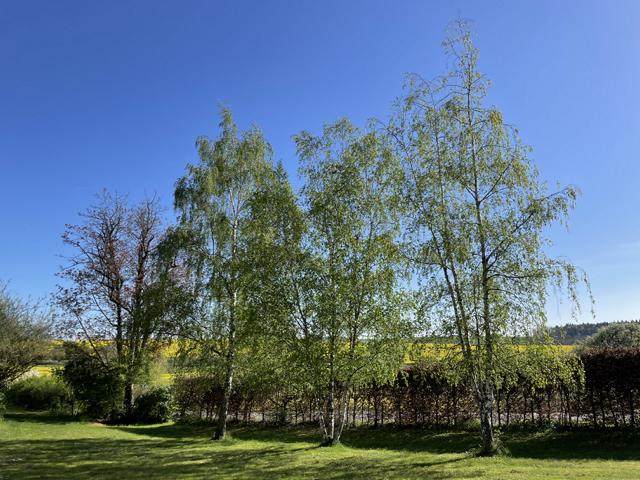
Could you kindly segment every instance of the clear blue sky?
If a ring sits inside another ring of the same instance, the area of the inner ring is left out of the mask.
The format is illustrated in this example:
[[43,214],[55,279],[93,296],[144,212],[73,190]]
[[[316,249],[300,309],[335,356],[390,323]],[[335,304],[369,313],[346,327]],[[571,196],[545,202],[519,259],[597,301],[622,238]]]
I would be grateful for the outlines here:
[[[319,130],[324,123],[345,115],[362,124],[370,116],[385,118],[395,97],[401,93],[404,72],[415,71],[429,78],[443,72],[444,60],[440,45],[448,23],[459,16],[473,19],[481,60],[480,67],[494,82],[489,101],[503,110],[506,120],[519,126],[523,139],[534,147],[533,156],[546,180],[579,185],[583,194],[572,217],[570,232],[555,228],[550,234],[555,243],[553,250],[586,268],[592,279],[598,321],[640,318],[640,158],[640,1],[466,1],[235,1],[93,2],[9,0],[0,3],[0,278],[9,281],[12,292],[37,298],[52,292],[63,248],[60,238],[65,222],[73,222],[101,188],[128,192],[133,199],[156,192],[170,209],[173,185],[187,163],[197,159],[193,141],[200,134],[216,135],[218,103],[229,105],[242,128],[254,122],[261,127],[290,172],[295,175],[296,159],[291,136],[302,129]],[[569,321],[565,309],[551,300],[551,324]]]

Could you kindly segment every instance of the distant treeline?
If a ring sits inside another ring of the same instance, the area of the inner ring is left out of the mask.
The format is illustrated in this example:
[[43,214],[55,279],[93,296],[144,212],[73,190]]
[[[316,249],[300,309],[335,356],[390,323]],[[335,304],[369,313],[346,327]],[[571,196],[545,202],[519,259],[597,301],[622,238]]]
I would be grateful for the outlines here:
[[549,333],[556,343],[567,345],[573,345],[579,343],[588,337],[594,334],[600,329],[613,323],[639,323],[640,320],[634,320],[630,321],[610,322],[575,324],[568,324],[561,326],[549,327]]

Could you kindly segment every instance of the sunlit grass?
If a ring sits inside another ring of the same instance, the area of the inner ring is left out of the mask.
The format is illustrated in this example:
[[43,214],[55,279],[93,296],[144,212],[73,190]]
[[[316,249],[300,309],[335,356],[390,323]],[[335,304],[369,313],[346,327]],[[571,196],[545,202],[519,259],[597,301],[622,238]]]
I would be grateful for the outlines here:
[[168,478],[200,479],[211,478],[236,479],[316,478],[329,479],[535,479],[640,479],[640,438],[621,433],[513,433],[502,436],[511,453],[497,458],[475,458],[469,452],[479,444],[475,431],[439,432],[415,429],[361,429],[345,432],[343,444],[332,448],[318,448],[316,430],[303,428],[268,429],[257,427],[231,427],[231,438],[220,443],[210,441],[211,426],[160,425],[127,427],[106,426],[42,414],[13,413],[0,423],[0,479],[73,479],[96,478],[107,479]]

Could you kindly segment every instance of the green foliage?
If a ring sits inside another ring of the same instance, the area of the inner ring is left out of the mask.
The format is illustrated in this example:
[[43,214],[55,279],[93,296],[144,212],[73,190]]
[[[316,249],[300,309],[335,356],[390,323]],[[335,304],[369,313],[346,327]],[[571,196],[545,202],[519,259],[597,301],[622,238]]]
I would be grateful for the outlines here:
[[525,386],[532,393],[549,385],[562,385],[574,391],[581,388],[584,384],[584,372],[577,356],[572,352],[567,352],[551,345],[530,345],[525,349],[517,352],[516,358],[519,383]]
[[432,81],[426,81],[416,75],[409,77],[406,96],[400,100],[389,130],[404,169],[403,193],[407,213],[408,255],[413,259],[424,286],[423,313],[447,335],[454,336],[460,348],[482,412],[482,426],[488,450],[493,448],[491,417],[495,374],[504,337],[524,335],[544,324],[546,296],[550,285],[566,290],[576,312],[580,310],[576,285],[582,272],[563,259],[548,257],[545,247],[550,243],[544,235],[545,228],[556,223],[565,224],[578,192],[572,185],[550,193],[528,155],[530,148],[521,142],[517,129],[506,123],[495,107],[485,104],[489,81],[477,69],[478,51],[473,44],[467,23],[459,21],[443,44],[453,67],[447,74]]
[[69,405],[70,399],[70,393],[68,388],[60,379],[50,376],[44,377],[33,376],[18,380],[12,383],[6,392],[6,401],[13,406],[30,410],[48,410],[57,411]]
[[141,423],[162,423],[168,421],[172,413],[172,399],[170,387],[155,387],[139,395],[135,400],[133,412],[133,421]]
[[631,348],[640,348],[640,323],[630,322],[622,322],[620,323],[614,323],[604,326],[594,334],[583,341],[580,346],[580,350],[593,350],[608,349]]
[[[300,401],[307,392],[307,386],[301,379],[305,377],[297,371],[298,365],[291,360],[291,352],[280,344],[272,337],[266,334],[252,338],[251,344],[246,344],[236,352],[236,365],[231,396],[233,414],[246,419],[250,409],[255,413],[266,408],[268,412],[268,421],[275,420],[276,410],[280,407],[280,422],[285,423],[286,404],[290,401]],[[211,420],[218,414],[225,378],[224,365],[208,362],[204,365],[199,360],[201,353],[196,352],[191,362],[183,356],[171,386],[177,419],[198,419]]]
[[[363,133],[345,119],[325,126],[323,134],[317,137],[305,131],[295,137],[305,184],[302,190],[306,222],[297,244],[291,242],[281,245],[290,266],[287,277],[289,285],[281,294],[289,303],[282,338],[287,339],[299,369],[318,397],[321,417],[326,425],[325,442],[332,443],[339,439],[343,420],[337,411],[343,411],[350,389],[376,379],[392,379],[403,360],[405,339],[410,335],[410,323],[403,313],[405,299],[399,287],[402,262],[397,240],[400,232],[400,204],[397,189],[399,166],[384,137],[372,127]],[[338,426],[334,433],[335,414]]]
[[201,163],[187,166],[188,173],[177,182],[175,194],[175,207],[179,214],[179,222],[165,243],[165,250],[183,269],[183,294],[190,308],[178,326],[179,334],[193,343],[184,346],[192,357],[197,348],[202,354],[202,360],[217,361],[216,357],[226,357],[235,344],[251,331],[247,302],[252,268],[250,240],[255,230],[255,217],[251,215],[251,207],[255,193],[270,171],[271,148],[257,127],[239,135],[230,112],[224,108],[221,113],[221,135],[215,139],[200,137],[197,142]]
[[80,407],[85,414],[93,418],[106,418],[115,419],[122,416],[122,400],[124,385],[123,377],[120,366],[116,363],[110,364],[104,364],[100,357],[96,356],[80,345],[69,343],[67,347],[67,360],[64,366],[58,373],[71,390],[74,400],[80,403]]
[[0,391],[7,387],[10,382],[18,378],[47,356],[49,349],[49,324],[45,316],[36,305],[30,304],[10,295],[4,286],[0,283],[0,331],[3,335],[0,335]]
[[189,165],[187,174],[177,181],[175,193],[175,207],[179,214],[178,226],[169,235],[166,249],[179,268],[185,298],[189,307],[178,326],[179,335],[192,341],[187,347],[190,360],[199,352],[199,365],[224,371],[224,400],[221,404],[216,438],[224,438],[228,404],[233,384],[237,349],[254,336],[260,327],[260,322],[256,322],[251,305],[255,273],[253,261],[258,256],[252,239],[259,234],[262,222],[252,215],[252,206],[257,193],[274,172],[271,160],[272,150],[260,130],[254,127],[239,135],[230,110],[222,109],[220,125],[221,133],[215,140],[200,136],[197,142],[200,161],[197,165]]
[[429,82],[410,76],[408,91],[390,128],[405,170],[404,190],[409,216],[410,249],[424,279],[433,322],[441,322],[445,333],[455,335],[475,367],[474,375],[482,378],[487,351],[500,336],[524,334],[545,319],[545,298],[548,284],[560,281],[563,272],[568,280],[571,297],[575,295],[574,285],[578,271],[561,260],[549,258],[542,247],[548,242],[542,235],[543,228],[555,222],[564,223],[575,201],[576,191],[572,186],[550,194],[528,156],[529,148],[520,141],[517,130],[502,122],[500,113],[484,104],[488,81],[477,69],[478,52],[473,45],[467,27],[463,25],[445,43],[445,49],[454,63],[453,70],[445,77]]

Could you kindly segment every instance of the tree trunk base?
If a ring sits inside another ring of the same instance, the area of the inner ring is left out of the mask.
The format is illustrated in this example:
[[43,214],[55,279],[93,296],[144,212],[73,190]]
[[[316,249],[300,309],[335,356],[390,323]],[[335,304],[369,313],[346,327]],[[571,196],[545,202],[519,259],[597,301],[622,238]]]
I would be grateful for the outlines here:
[[339,439],[329,438],[324,438],[320,444],[321,447],[329,447],[334,446],[340,443]]
[[501,453],[501,449],[497,443],[493,443],[495,444],[490,447],[484,447],[484,446],[477,451],[476,456],[481,457],[490,457],[498,455]]

